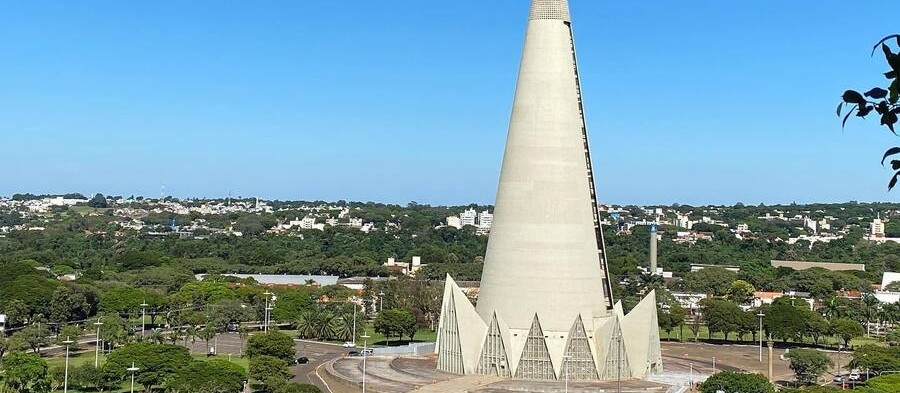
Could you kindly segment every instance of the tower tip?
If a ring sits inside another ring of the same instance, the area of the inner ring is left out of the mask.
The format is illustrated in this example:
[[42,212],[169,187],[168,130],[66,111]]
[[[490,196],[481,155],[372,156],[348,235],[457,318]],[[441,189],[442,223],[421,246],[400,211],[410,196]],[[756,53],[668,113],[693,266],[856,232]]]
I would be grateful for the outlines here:
[[569,22],[570,18],[568,4],[568,0],[532,0],[530,16],[529,20],[559,20]]

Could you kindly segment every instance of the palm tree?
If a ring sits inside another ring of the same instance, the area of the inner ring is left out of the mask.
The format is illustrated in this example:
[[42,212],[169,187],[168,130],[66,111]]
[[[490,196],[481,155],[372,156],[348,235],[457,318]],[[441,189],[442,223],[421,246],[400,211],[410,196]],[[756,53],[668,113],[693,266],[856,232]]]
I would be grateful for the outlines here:
[[830,321],[844,316],[843,309],[839,303],[837,298],[832,296],[824,303],[822,308],[824,316]]
[[879,310],[879,301],[874,295],[870,294],[865,294],[862,299],[863,310],[863,317],[866,323],[866,333],[868,338],[870,335],[870,324],[872,320],[877,318]]
[[151,337],[151,341],[155,342],[157,344],[162,344],[165,340],[165,338],[160,328],[155,328],[152,330]]
[[[197,328],[193,325],[189,325],[185,330],[184,340],[185,346],[189,348],[190,353],[192,353],[194,344],[196,339],[197,332]],[[187,344],[190,339],[190,345]]]
[[216,336],[216,332],[215,328],[211,325],[207,325],[206,327],[198,332],[200,337],[205,341],[207,353],[209,353],[209,342]]
[[237,331],[239,335],[241,343],[240,344],[239,352],[239,356],[243,356],[243,353],[245,342],[249,334],[249,330],[246,326],[242,325],[240,325]]

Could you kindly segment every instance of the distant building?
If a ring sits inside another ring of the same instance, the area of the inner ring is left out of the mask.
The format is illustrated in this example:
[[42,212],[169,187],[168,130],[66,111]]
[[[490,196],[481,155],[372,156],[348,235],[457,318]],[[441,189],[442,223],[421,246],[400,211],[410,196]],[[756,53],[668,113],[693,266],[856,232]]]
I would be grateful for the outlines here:
[[885,237],[885,227],[884,223],[880,218],[876,218],[870,225],[870,236],[876,238],[881,238]]
[[493,216],[489,211],[485,210],[478,214],[478,228],[485,230],[490,230],[491,226],[492,226]]
[[459,215],[461,226],[465,226],[469,225],[472,226],[476,226],[477,212],[473,209],[468,209]]
[[393,272],[398,273],[409,276],[413,276],[418,270],[427,265],[421,264],[421,256],[413,256],[410,263],[402,262],[397,262],[394,257],[389,257],[387,261],[383,264],[388,270]]
[[447,219],[447,226],[449,227],[453,227],[457,229],[461,229],[462,227],[462,223],[459,216],[448,216]]
[[828,262],[814,262],[792,261],[771,260],[771,266],[775,268],[786,267],[795,270],[804,270],[812,268],[821,268],[832,271],[865,271],[865,265],[863,264]]
[[701,264],[690,264],[690,272],[696,272],[702,270],[706,268],[720,268],[728,271],[735,272],[735,273],[740,272],[740,266],[723,265]]

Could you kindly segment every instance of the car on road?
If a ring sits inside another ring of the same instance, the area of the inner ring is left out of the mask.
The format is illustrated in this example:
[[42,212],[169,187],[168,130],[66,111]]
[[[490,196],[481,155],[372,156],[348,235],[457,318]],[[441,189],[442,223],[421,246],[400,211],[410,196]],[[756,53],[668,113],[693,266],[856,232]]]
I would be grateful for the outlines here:
[[349,342],[344,342],[342,346],[345,348],[355,348],[356,346],[356,344],[352,342],[348,341]]
[[835,375],[832,380],[833,383],[839,385],[843,384],[845,380],[844,376],[839,374],[840,375]]
[[373,356],[374,354],[374,353],[373,349],[369,348],[362,350],[361,353],[362,355],[369,356]]
[[309,363],[309,359],[307,357],[303,356],[296,358],[296,364],[305,364]]

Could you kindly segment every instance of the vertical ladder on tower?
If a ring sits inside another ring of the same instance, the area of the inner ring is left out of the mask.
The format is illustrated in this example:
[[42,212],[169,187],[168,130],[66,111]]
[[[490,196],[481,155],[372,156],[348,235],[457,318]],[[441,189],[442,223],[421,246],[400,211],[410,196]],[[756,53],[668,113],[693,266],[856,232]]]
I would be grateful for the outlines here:
[[580,80],[577,63],[577,58],[574,43],[574,36],[570,22],[564,22],[569,29],[570,37],[570,45],[572,53],[578,104],[582,125],[582,134],[586,163],[586,173],[588,178],[591,197],[592,210],[598,251],[598,256],[602,274],[603,284],[603,289],[607,310],[612,310],[614,303],[612,293],[611,279],[609,273],[607,255],[605,245],[605,241],[600,217],[590,153],[586,125],[581,89]]

